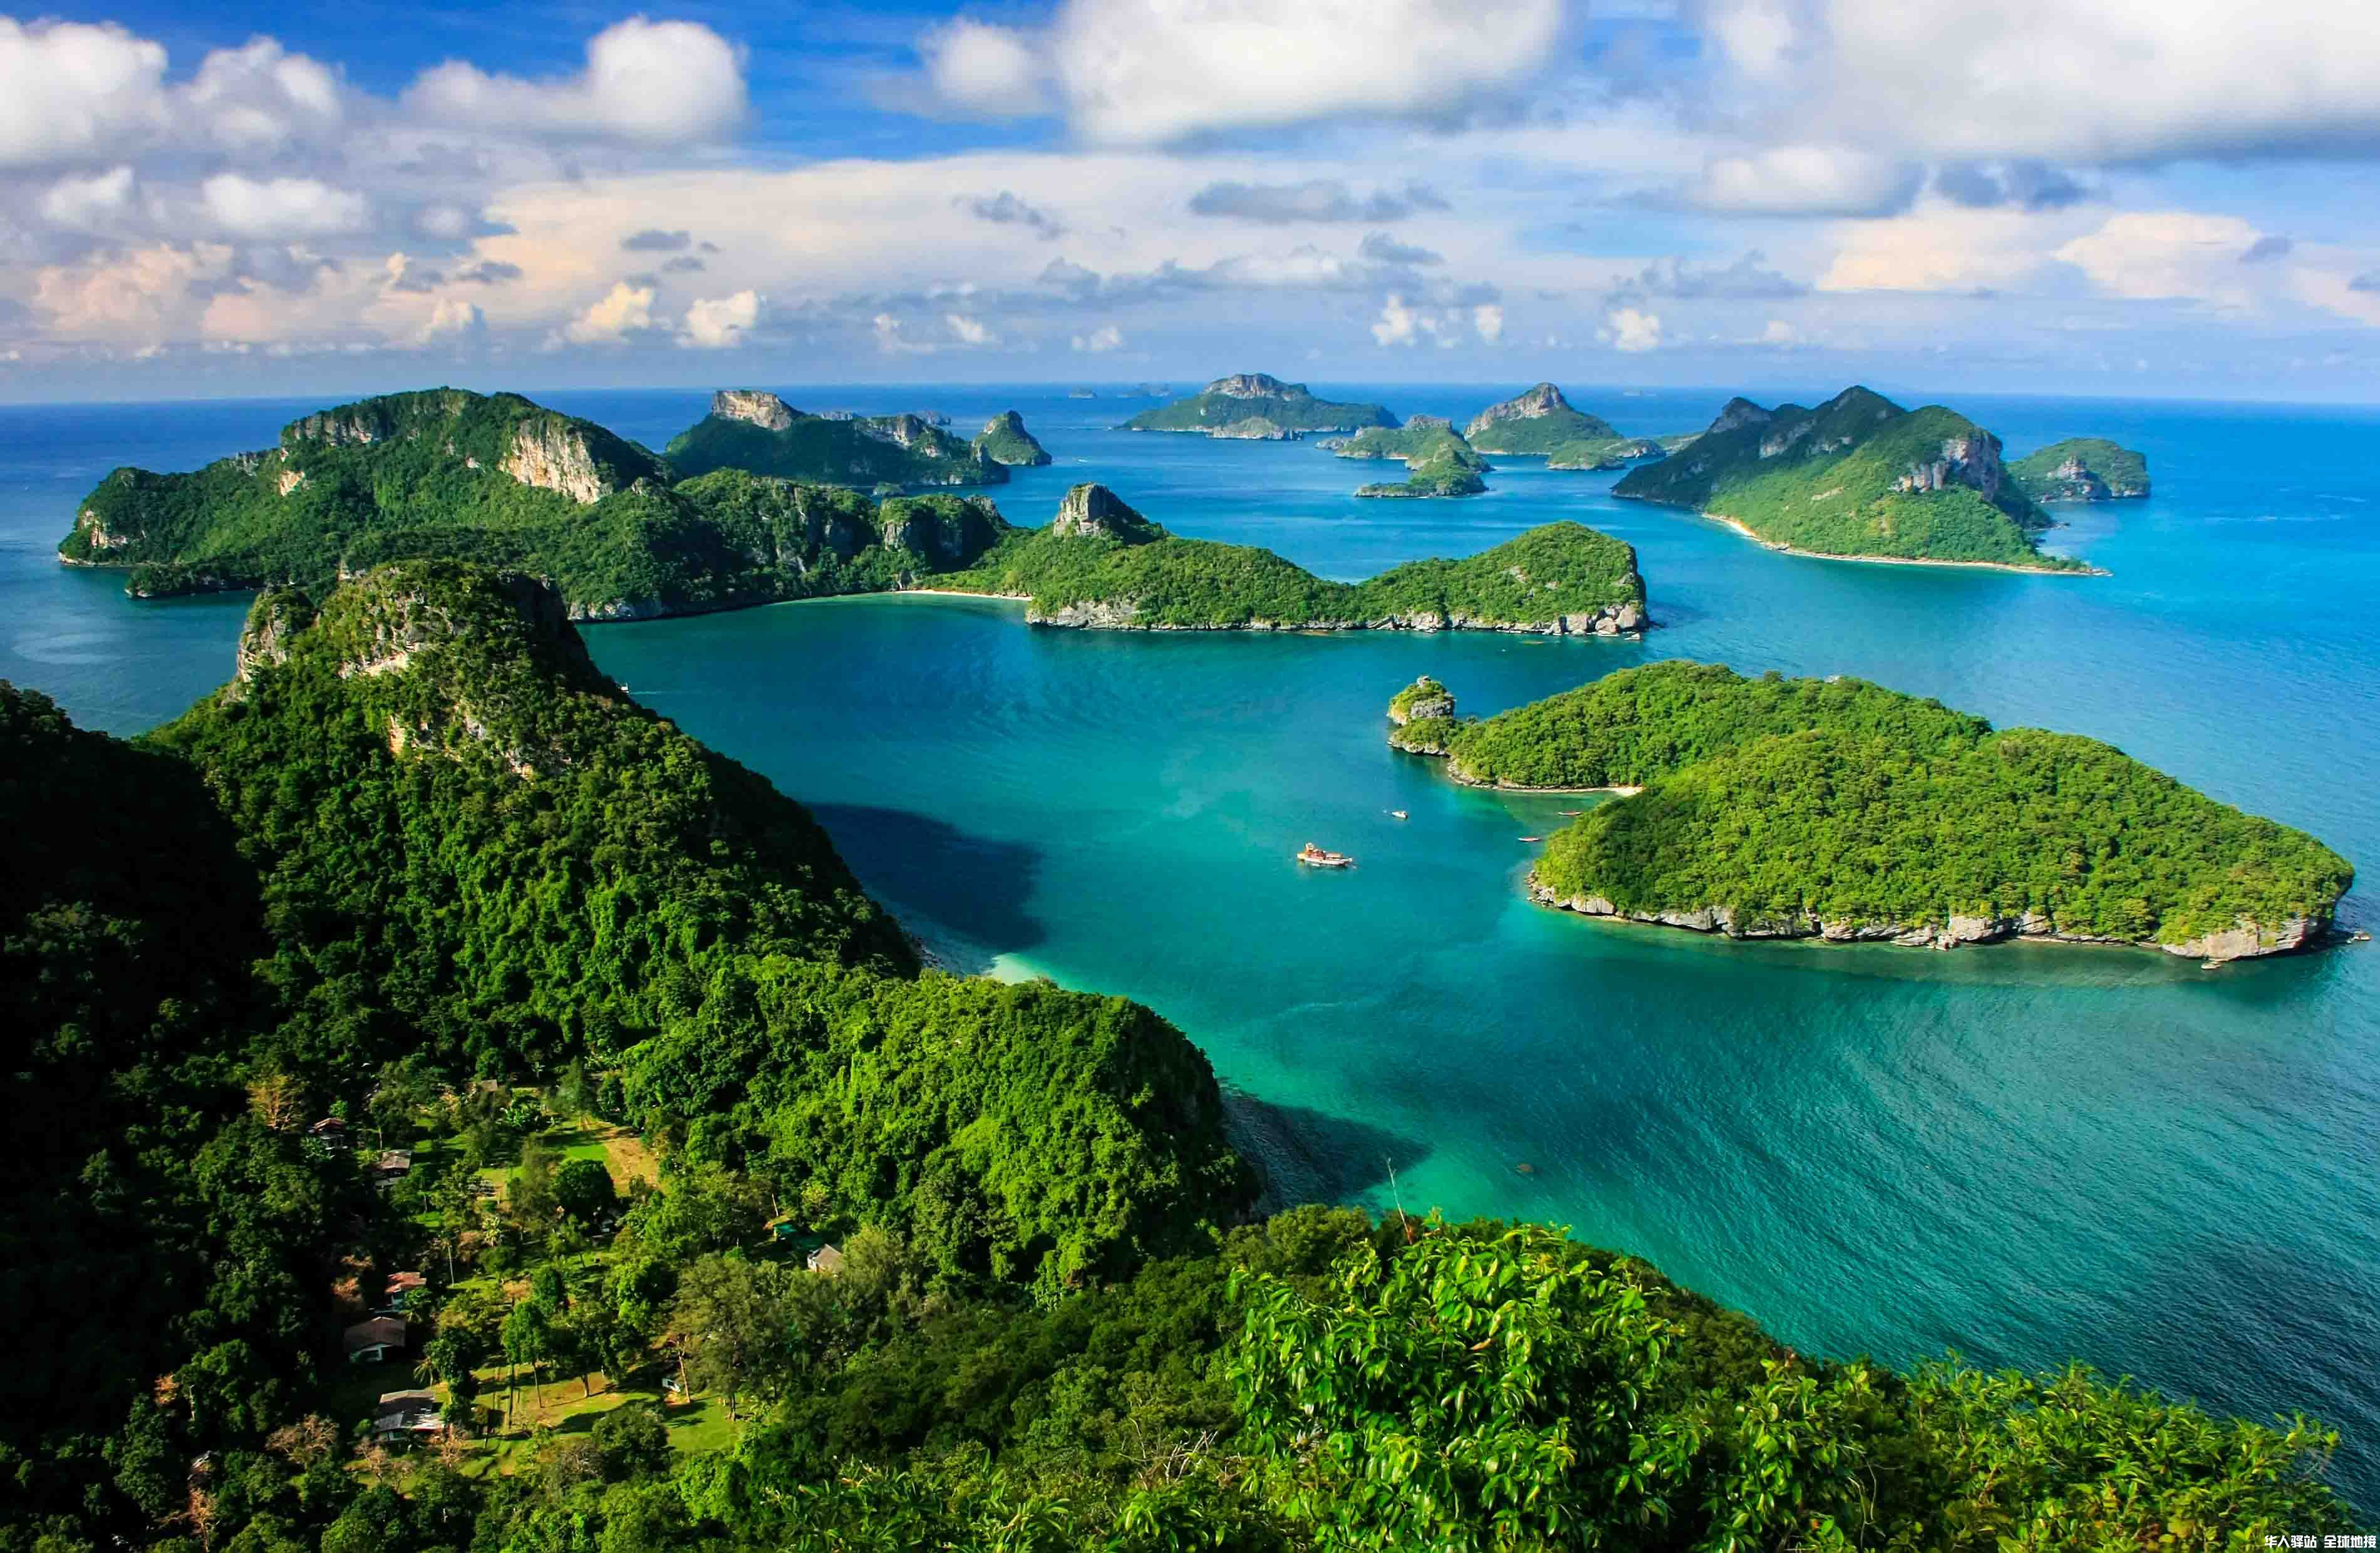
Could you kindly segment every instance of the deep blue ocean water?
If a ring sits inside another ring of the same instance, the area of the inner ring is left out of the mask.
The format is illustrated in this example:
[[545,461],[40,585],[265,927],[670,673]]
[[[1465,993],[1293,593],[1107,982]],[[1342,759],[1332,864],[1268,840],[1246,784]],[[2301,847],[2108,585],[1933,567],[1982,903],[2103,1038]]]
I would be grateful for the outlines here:
[[[2052,541],[2111,570],[2093,579],[1864,565],[1775,556],[1702,519],[1609,500],[1610,475],[1554,474],[1511,458],[1472,502],[1354,502],[1347,492],[1378,471],[1305,444],[1227,443],[1107,430],[1146,402],[1021,389],[787,389],[804,408],[944,409],[966,430],[1014,406],[1059,460],[992,492],[1013,521],[1043,522],[1067,483],[1096,478],[1180,533],[1267,545],[1325,575],[1353,578],[1422,554],[1465,554],[1556,516],[1580,518],[1637,545],[1659,628],[1640,645],[1477,636],[1139,637],[1027,630],[1010,603],[917,598],[825,601],[589,631],[597,660],[641,698],[816,807],[868,886],[953,965],[1132,995],[1167,1013],[1208,1052],[1283,1195],[1541,1218],[1632,1250],[1813,1352],[2045,1366],[2072,1355],[2228,1412],[2312,1412],[2347,1433],[2337,1476],[2364,1507],[2380,1507],[2380,948],[2358,948],[2212,971],[2148,952],[2017,946],[1957,952],[1731,944],[1540,912],[1517,892],[1532,847],[1576,801],[1465,792],[1381,743],[1385,698],[1423,670],[1486,713],[1633,663],[1677,655],[1795,674],[1855,673],[1993,718],[2099,736],[2219,797],[2309,830],[2367,868],[2380,862],[2380,412],[1955,396],[2018,455],[2062,434],[2104,433],[2148,453],[2156,497],[2067,513]],[[54,564],[78,497],[115,464],[181,468],[272,440],[296,402],[0,409],[0,676],[47,690],[84,723],[130,734],[173,714],[228,675],[244,598],[133,603],[115,578]],[[702,412],[701,393],[545,394],[656,447]],[[1572,398],[1633,433],[1704,423],[1729,391],[1623,396],[1574,388]],[[1462,418],[1502,390],[1341,385],[1327,392]],[[1302,871],[1289,855],[1307,839],[1359,855],[1349,874]],[[2370,887],[2348,897],[2347,922],[2371,926]]]

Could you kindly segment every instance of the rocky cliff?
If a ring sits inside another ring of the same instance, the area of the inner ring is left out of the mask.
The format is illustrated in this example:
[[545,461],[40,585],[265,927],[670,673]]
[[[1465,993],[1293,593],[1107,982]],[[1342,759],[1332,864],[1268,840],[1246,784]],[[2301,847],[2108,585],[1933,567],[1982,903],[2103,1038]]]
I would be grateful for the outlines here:
[[1049,528],[1050,536],[1106,539],[1124,543],[1144,543],[1164,537],[1164,530],[1124,503],[1106,486],[1087,482],[1068,489]]
[[526,420],[516,426],[499,468],[521,484],[566,495],[583,505],[591,504],[615,489],[597,462],[585,430],[564,417],[549,416]]
[[790,427],[800,413],[772,392],[747,389],[723,389],[713,392],[709,412],[713,418],[745,422],[770,431],[783,431]]
[[1478,413],[1465,428],[1465,439],[1480,452],[1527,455],[1548,454],[1574,443],[1612,440],[1620,434],[1608,421],[1575,409],[1554,384],[1542,382],[1512,398],[1489,406]]

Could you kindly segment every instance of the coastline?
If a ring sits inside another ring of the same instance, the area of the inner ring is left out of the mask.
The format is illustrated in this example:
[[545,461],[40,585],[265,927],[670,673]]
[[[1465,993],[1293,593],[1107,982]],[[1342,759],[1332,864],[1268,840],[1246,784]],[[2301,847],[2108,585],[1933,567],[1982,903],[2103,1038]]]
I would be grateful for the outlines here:
[[1839,554],[1810,551],[1766,539],[1734,517],[1715,512],[1698,511],[1698,516],[1725,526],[1745,539],[1774,552],[1811,559],[1861,564],[1997,571],[2027,576],[2111,576],[2107,569],[2087,564],[2079,568],[2029,566],[2011,563],[1931,558]]

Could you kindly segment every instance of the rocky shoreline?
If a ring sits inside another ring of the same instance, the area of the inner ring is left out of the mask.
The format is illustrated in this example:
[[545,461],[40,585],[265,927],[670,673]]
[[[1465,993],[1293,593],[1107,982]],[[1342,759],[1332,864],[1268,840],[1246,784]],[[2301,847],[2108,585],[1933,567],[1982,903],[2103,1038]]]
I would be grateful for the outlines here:
[[1593,613],[1575,613],[1535,622],[1489,622],[1461,613],[1418,613],[1365,620],[1354,619],[1289,622],[1257,620],[1221,624],[1182,625],[1138,620],[1136,603],[1126,601],[1084,601],[1044,612],[1038,604],[1027,607],[1026,624],[1076,629],[1203,632],[1220,631],[1303,632],[1407,631],[1426,633],[1457,630],[1522,635],[1620,637],[1641,632],[1652,624],[1633,602],[1613,604]]
[[[1977,561],[1937,558],[1846,554],[1806,550],[1767,539],[1736,518],[1720,513],[1703,511],[1697,515],[1726,527],[1746,539],[1774,552],[1804,558],[1864,564],[1996,571],[2029,576],[2111,576],[2107,569],[2094,565],[2075,567],[2032,566],[1996,561]],[[1620,499],[1646,500],[1643,497],[1614,492]]]
[[2040,914],[2003,916],[1949,915],[1944,924],[1829,922],[1813,915],[1779,919],[1740,919],[1730,907],[1711,905],[1658,911],[1621,910],[1607,897],[1592,894],[1564,898],[1540,882],[1533,869],[1524,891],[1537,904],[1600,918],[1681,928],[1740,940],[1816,940],[1831,943],[1876,942],[1948,950],[1972,945],[2018,941],[2155,949],[2177,957],[2198,959],[2209,965],[2292,952],[2327,940],[2331,935],[2308,917],[2290,917],[2270,937],[2251,924],[2176,942],[2059,932]]

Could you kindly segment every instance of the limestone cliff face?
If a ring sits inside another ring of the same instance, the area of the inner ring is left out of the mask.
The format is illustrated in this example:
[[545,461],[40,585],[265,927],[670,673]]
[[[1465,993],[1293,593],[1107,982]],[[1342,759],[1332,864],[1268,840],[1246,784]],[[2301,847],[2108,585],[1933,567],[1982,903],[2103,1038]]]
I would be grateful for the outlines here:
[[330,446],[364,445],[405,436],[419,436],[425,426],[461,416],[477,398],[465,391],[450,390],[387,396],[304,417],[283,429],[283,446],[311,443]]
[[1705,435],[1718,435],[1747,425],[1765,424],[1774,419],[1772,412],[1743,397],[1738,395],[1729,401],[1706,430]]
[[921,417],[914,414],[900,414],[892,416],[868,418],[855,422],[856,427],[864,434],[879,441],[889,443],[907,450],[914,450],[921,443],[938,440],[935,435],[936,429]]
[[1451,692],[1441,683],[1425,674],[1391,698],[1387,714],[1391,722],[1401,726],[1415,721],[1451,718],[1455,714],[1456,703]]
[[1894,483],[1899,491],[1938,491],[1954,483],[1967,485],[1989,499],[1998,498],[2006,477],[1998,438],[1979,429],[1969,434],[1943,439],[1937,458],[1912,465]]
[[1163,530],[1129,506],[1106,487],[1093,482],[1073,486],[1065,494],[1050,528],[1052,535],[1112,539],[1129,544],[1161,537]]
[[1299,434],[1265,417],[1249,417],[1211,429],[1209,436],[1216,439],[1291,441],[1299,439]]
[[2215,963],[2288,952],[2301,948],[2318,934],[2320,926],[2303,917],[2290,917],[2275,929],[2242,921],[2232,928],[2174,943],[2062,932],[2045,915],[1993,916],[1949,914],[1939,923],[1830,921],[1810,913],[1770,917],[1745,916],[1726,905],[1622,910],[1609,899],[1593,893],[1564,898],[1540,881],[1533,870],[1526,886],[1532,900],[1559,909],[1743,939],[1818,939],[1831,942],[1878,942],[1948,950],[1970,945],[2020,940],[2082,944],[2119,944],[2159,949],[2170,954]]
[[890,549],[905,550],[922,557],[936,570],[959,569],[970,564],[997,542],[1003,526],[989,502],[966,502],[953,514],[946,514],[921,502],[888,501],[880,511],[881,542]]
[[1238,373],[1212,381],[1202,390],[1203,394],[1239,398],[1256,398],[1306,394],[1305,386],[1288,384],[1268,374],[1258,373]]
[[541,417],[520,423],[499,467],[522,484],[564,493],[582,504],[592,504],[613,489],[597,464],[584,431],[560,417]]
[[747,389],[714,391],[709,412],[714,418],[747,422],[771,431],[783,431],[791,427],[798,413],[774,393]]
[[294,589],[277,588],[261,592],[252,605],[236,649],[235,686],[245,686],[260,672],[286,661],[292,638],[313,622],[316,611],[304,594]]
[[1541,382],[1510,400],[1488,407],[1474,418],[1465,430],[1466,438],[1475,440],[1490,431],[1500,421],[1539,419],[1560,412],[1575,412],[1556,385],[1549,382]]

